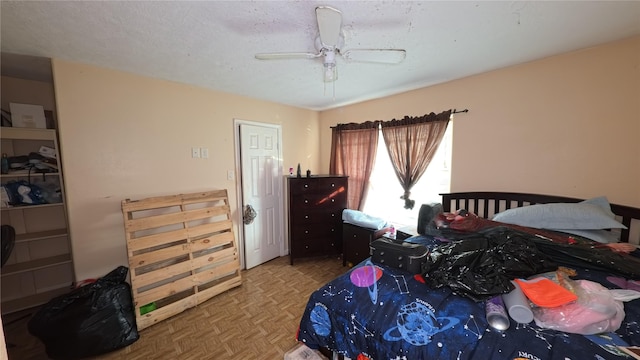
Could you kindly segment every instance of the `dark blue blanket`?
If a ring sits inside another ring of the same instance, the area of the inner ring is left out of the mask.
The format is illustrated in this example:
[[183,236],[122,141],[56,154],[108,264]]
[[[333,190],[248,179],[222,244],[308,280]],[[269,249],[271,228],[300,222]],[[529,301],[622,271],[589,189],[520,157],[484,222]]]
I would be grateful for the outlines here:
[[[484,304],[456,295],[447,287],[434,289],[425,284],[421,276],[408,273],[401,270],[375,265],[368,259],[314,292],[308,302],[300,324],[298,339],[314,349],[323,347],[354,359],[361,355],[374,359],[564,359],[578,360],[589,359],[623,359],[628,358],[613,344],[618,343],[640,346],[640,299],[625,303],[626,316],[621,328],[614,333],[593,336],[585,336],[540,328],[533,322],[529,324],[519,324],[512,322],[510,328],[505,331],[497,331],[488,326],[485,316]],[[608,274],[594,270],[577,269],[579,278],[598,282],[609,288],[617,287],[606,279]]]

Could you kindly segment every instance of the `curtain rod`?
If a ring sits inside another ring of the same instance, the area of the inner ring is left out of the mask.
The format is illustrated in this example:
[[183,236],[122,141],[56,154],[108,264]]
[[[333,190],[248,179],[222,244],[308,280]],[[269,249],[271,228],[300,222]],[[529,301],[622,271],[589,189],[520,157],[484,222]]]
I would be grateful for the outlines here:
[[[453,109],[451,113],[453,114],[460,113],[466,113],[470,111],[468,109],[460,110],[458,111],[457,109]],[[332,126],[329,128],[333,128],[332,129],[336,127],[337,126]],[[381,120],[375,120],[379,122]]]

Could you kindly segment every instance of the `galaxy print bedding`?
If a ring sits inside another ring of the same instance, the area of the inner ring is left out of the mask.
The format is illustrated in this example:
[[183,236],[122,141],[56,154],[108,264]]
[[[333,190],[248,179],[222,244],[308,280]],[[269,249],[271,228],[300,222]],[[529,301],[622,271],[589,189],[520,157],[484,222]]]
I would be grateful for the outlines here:
[[[512,323],[507,331],[497,331],[489,326],[485,317],[484,304],[454,294],[446,287],[435,289],[428,287],[419,275],[415,275],[399,270],[374,264],[369,260],[365,260],[346,273],[327,284],[311,295],[300,324],[298,339],[311,348],[325,348],[353,359],[385,359],[402,360],[425,359],[554,359],[573,360],[596,359],[629,359],[616,345],[640,345],[640,299],[625,303],[625,318],[620,328],[614,333],[587,336],[556,331],[537,327],[534,322],[527,324]],[[587,279],[598,282],[610,288],[615,288],[625,280],[594,270],[578,269],[577,279]]]
[[[474,301],[468,296],[454,294],[449,286],[439,286],[432,283],[434,277],[427,277],[429,284],[421,276],[385,266],[377,265],[367,259],[313,293],[310,297],[301,320],[297,338],[313,349],[324,348],[354,360],[478,359],[541,360],[631,359],[618,346],[640,346],[640,298],[624,302],[625,317],[617,331],[596,335],[583,335],[540,328],[536,323],[518,324],[511,319],[511,326],[505,331],[495,330],[487,323],[483,301]],[[593,281],[611,289],[625,289],[640,290],[640,250],[624,255],[612,253],[606,244],[600,244],[589,239],[572,238],[566,243],[567,233],[550,233],[511,224],[508,229],[519,232],[560,266],[566,266],[576,271],[573,280],[583,279]],[[494,233],[504,231],[493,227],[504,226],[491,221],[492,216],[508,209],[526,207],[533,204],[576,204],[595,201],[549,195],[501,192],[462,192],[443,194],[442,210],[447,214],[456,209],[465,209],[476,216],[465,217],[461,223],[456,219],[448,225],[461,225],[458,229],[477,234],[483,231]],[[639,244],[640,209],[610,203],[611,216],[625,225],[616,242]],[[456,241],[455,234],[431,233],[434,212],[429,205],[422,205],[416,230],[422,235],[408,240],[432,247],[443,239]]]

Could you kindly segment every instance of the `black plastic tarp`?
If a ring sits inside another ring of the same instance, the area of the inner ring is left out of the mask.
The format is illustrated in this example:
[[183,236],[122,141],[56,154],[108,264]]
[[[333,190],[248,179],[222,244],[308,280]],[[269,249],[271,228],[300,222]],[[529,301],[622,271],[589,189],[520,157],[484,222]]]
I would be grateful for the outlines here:
[[422,274],[427,284],[433,287],[449,286],[456,293],[470,298],[476,301],[485,300],[496,295],[507,293],[514,288],[510,280],[519,277],[525,277],[557,269],[556,263],[538,250],[533,242],[524,235],[505,228],[498,228],[494,231],[485,233],[464,234],[464,240],[459,240],[434,247],[422,267]]

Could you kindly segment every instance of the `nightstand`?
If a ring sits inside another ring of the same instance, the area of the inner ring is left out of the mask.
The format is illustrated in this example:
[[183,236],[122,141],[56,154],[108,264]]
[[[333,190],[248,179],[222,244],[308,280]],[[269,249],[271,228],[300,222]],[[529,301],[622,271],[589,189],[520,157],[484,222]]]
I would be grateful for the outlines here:
[[383,236],[389,229],[385,228],[379,230],[363,227],[348,223],[343,223],[343,234],[342,238],[343,248],[343,266],[346,266],[348,262],[352,266],[359,263],[370,256],[370,242]]

